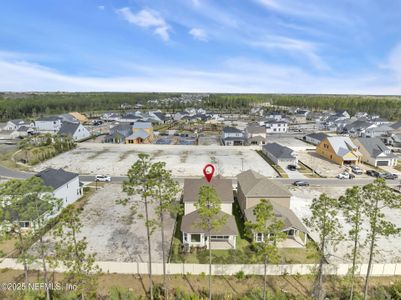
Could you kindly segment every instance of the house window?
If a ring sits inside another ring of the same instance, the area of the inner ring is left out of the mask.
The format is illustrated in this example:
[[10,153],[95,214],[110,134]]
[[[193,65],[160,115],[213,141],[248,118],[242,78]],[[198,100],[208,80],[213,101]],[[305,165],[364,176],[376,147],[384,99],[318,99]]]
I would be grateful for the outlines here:
[[200,234],[191,234],[191,242],[195,243],[199,243],[201,239],[201,238]]
[[183,237],[184,242],[188,242],[188,235],[189,234],[185,233],[184,232]]
[[256,242],[263,242],[263,234],[261,233],[257,233],[256,236]]
[[211,241],[227,240],[229,239],[229,236],[222,236],[218,235],[220,236],[211,236]]
[[293,237],[295,234],[295,230],[294,229],[290,229],[288,232],[288,236]]
[[30,226],[30,222],[28,221],[21,221],[20,224],[21,228],[29,228]]

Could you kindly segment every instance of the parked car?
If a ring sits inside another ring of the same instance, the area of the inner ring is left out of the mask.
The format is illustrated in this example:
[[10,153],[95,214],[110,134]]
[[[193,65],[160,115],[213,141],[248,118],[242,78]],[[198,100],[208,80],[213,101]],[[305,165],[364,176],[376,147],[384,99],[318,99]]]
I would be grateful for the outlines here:
[[368,170],[367,169],[366,174],[373,177],[380,177],[380,173],[374,170]]
[[363,171],[360,167],[356,166],[351,166],[351,169],[354,174],[358,175],[363,174]]
[[394,180],[398,178],[398,175],[387,172],[380,174],[380,177],[386,179],[390,180]]
[[356,176],[347,172],[343,172],[337,175],[338,180],[339,179],[351,179],[355,177]]
[[111,178],[110,176],[102,175],[96,175],[95,178],[96,181],[103,182],[111,182]]
[[296,171],[297,170],[297,166],[295,165],[291,165],[291,164],[287,166],[287,169],[291,171]]
[[294,181],[293,184],[295,186],[309,186],[309,183],[307,181],[297,180],[299,181]]

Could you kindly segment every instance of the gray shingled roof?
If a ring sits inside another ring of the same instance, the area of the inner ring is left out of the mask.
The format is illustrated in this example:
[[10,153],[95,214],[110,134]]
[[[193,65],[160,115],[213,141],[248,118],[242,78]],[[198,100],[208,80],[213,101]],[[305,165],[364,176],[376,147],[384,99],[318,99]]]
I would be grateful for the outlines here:
[[307,137],[308,137],[321,141],[327,137],[328,135],[324,133],[320,132],[316,133],[312,133],[304,136]]
[[200,188],[205,185],[214,187],[222,203],[233,203],[233,194],[232,179],[225,179],[217,177],[214,177],[210,183],[205,180],[204,178],[186,179],[184,181],[183,202],[197,202],[199,197]]
[[70,135],[72,136],[76,131],[80,125],[80,123],[77,123],[63,122],[60,128],[58,133],[61,134],[66,135]]
[[242,190],[246,197],[274,198],[281,197],[291,197],[291,194],[286,187],[269,179],[262,175],[252,170],[248,170],[237,175],[238,182]]
[[[271,203],[272,205],[275,217],[283,221],[284,223],[284,229],[290,228],[294,228],[306,233],[309,231],[307,229],[301,221],[294,213],[292,210],[281,205],[275,203]],[[244,212],[246,220],[254,222],[256,222],[256,216],[254,215],[254,211],[255,207],[247,208]],[[272,223],[268,221],[265,226],[267,226],[271,224]]]
[[62,118],[58,116],[44,116],[46,117],[42,117],[38,119],[36,120],[38,121],[54,121],[61,120]]
[[132,140],[139,139],[137,138],[145,139],[149,137],[149,134],[145,131],[142,129],[141,129],[128,136],[127,139]]
[[224,127],[223,130],[224,133],[241,133],[243,132],[239,129],[234,127]]
[[152,123],[150,122],[135,122],[133,126],[132,127],[132,128],[137,129],[145,129],[150,128],[152,127]]
[[79,174],[66,171],[62,169],[58,169],[48,168],[34,175],[42,179],[45,185],[51,187],[55,190],[67,183],[78,176],[79,176]]
[[273,155],[274,157],[284,159],[293,159],[295,158],[292,153],[294,152],[293,150],[287,147],[281,145],[277,143],[269,143],[261,147],[264,149],[269,153]]
[[[223,225],[216,229],[213,229],[211,232],[212,235],[238,235],[238,231],[236,223],[234,216],[228,214],[221,211],[218,215],[212,219],[220,220],[224,217],[226,221]],[[200,226],[201,220],[200,215],[199,217],[198,211],[195,211],[182,217],[181,231],[188,233],[206,233],[207,231]]]
[[379,156],[381,154],[387,151],[390,152],[386,154],[385,158],[394,158],[395,156],[385,144],[378,138],[358,138],[356,139],[370,155],[371,157],[375,158]]

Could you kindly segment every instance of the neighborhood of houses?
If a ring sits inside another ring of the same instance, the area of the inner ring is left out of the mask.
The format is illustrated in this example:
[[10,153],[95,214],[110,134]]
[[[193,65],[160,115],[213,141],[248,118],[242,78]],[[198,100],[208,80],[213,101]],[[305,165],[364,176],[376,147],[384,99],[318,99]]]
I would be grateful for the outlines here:
[[[397,163],[401,145],[401,122],[390,122],[377,116],[360,113],[351,116],[345,111],[312,112],[299,108],[282,111],[263,111],[263,108],[253,109],[248,116],[240,116],[236,119],[226,115],[210,113],[203,109],[194,108],[172,113],[157,111],[137,111],[125,113],[106,112],[94,118],[88,118],[84,115],[76,112],[63,115],[41,117],[35,120],[9,120],[0,134],[12,140],[23,139],[28,136],[42,134],[69,136],[87,149],[99,144],[106,148],[116,146],[137,151],[140,144],[154,144],[159,152],[174,140],[183,149],[194,149],[195,153],[203,138],[213,136],[214,149],[234,149],[251,151],[267,165],[258,169],[246,166],[235,155],[230,160],[232,164],[242,164],[241,171],[228,175],[219,171],[212,181],[208,182],[197,173],[190,176],[183,175],[180,182],[182,189],[181,199],[184,210],[181,222],[177,222],[183,251],[191,252],[193,248],[207,249],[209,245],[207,231],[198,226],[200,219],[196,204],[201,186],[213,186],[221,202],[221,211],[217,218],[226,220],[222,226],[212,230],[210,241],[211,249],[228,250],[237,248],[239,236],[239,222],[255,221],[254,208],[264,199],[268,199],[274,210],[274,215],[285,224],[283,230],[288,237],[278,245],[283,248],[305,248],[309,239],[315,239],[303,222],[303,216],[294,206],[296,197],[288,184],[277,181],[275,177],[289,177],[294,185],[308,185],[308,178],[313,176],[346,179],[351,179],[357,176],[374,176],[392,180],[398,177]],[[35,173],[46,185],[52,187],[54,196],[63,200],[63,208],[83,197],[83,187],[88,184],[80,173],[63,160],[63,165],[50,164]],[[90,173],[98,178],[106,177],[113,183],[113,174]],[[266,237],[262,233],[254,232],[254,240],[261,243]],[[278,172],[268,175],[262,172],[264,168],[272,168]],[[28,228],[33,225],[27,219],[22,226]],[[311,173],[300,173],[301,168],[308,169]],[[177,155],[189,155],[185,152],[177,151]],[[96,172],[102,172],[102,168],[98,167]],[[74,161],[79,161],[78,156],[74,156]],[[178,164],[186,159],[180,158]],[[97,156],[95,151],[91,159]],[[186,128],[196,128],[191,131]]]

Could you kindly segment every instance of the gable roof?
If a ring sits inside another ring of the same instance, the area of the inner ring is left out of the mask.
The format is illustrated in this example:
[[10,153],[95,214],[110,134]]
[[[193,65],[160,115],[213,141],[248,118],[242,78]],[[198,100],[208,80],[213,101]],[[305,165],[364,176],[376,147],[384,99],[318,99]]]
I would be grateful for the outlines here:
[[389,126],[392,127],[390,128],[397,129],[401,128],[401,121],[399,121]]
[[[226,218],[226,222],[217,228],[211,230],[211,235],[238,235],[238,231],[235,219],[235,217],[221,211],[211,219],[220,220],[223,218]],[[191,233],[206,233],[207,231],[199,225],[201,223],[201,219],[198,211],[194,211],[184,216],[183,216],[181,224],[181,228],[180,228],[182,232]]]
[[134,129],[145,129],[150,128],[152,127],[152,123],[150,122],[135,122],[133,126],[131,127]]
[[[307,228],[304,225],[291,209],[275,203],[271,203],[274,213],[275,217],[279,219],[284,222],[284,229],[290,228],[294,228],[306,233],[308,232]],[[256,216],[254,215],[254,211],[255,207],[252,207],[245,210],[244,213],[246,220],[254,222],[256,222]],[[268,221],[265,226],[267,226],[271,224],[272,223]]]
[[368,152],[371,157],[375,158],[379,156],[381,154],[385,152],[389,152],[385,154],[387,158],[389,158],[396,157],[391,152],[389,148],[378,138],[357,138],[356,140],[360,143],[363,148]]
[[328,136],[327,134],[322,132],[317,132],[319,133],[312,133],[304,136],[307,137],[308,137],[321,141],[327,137]]
[[127,137],[126,139],[132,140],[139,139],[137,138],[145,139],[149,137],[149,133],[148,133],[142,129],[141,129],[137,131]]
[[51,187],[55,190],[79,176],[79,174],[66,171],[62,169],[58,169],[48,168],[34,175],[42,179],[45,185]]
[[224,133],[241,133],[243,132],[239,129],[234,127],[224,127],[223,130]]
[[70,135],[72,136],[76,131],[80,125],[80,123],[77,123],[63,122],[58,132],[60,134],[66,135]]
[[342,157],[357,148],[356,146],[349,137],[336,136],[334,137],[327,137],[327,141],[329,142],[332,147],[334,151],[338,156]]
[[218,196],[222,203],[230,203],[234,202],[233,195],[232,179],[226,179],[218,177],[214,177],[211,183],[207,182],[205,178],[195,178],[187,179],[189,178],[184,179],[183,202],[197,202],[199,197],[200,188],[203,186],[210,186],[214,187],[216,191]]
[[291,197],[291,193],[284,186],[269,179],[259,173],[252,170],[248,170],[237,175],[238,182],[241,187],[241,189],[246,197],[274,198],[283,197]]
[[42,117],[38,119],[36,120],[38,121],[58,121],[63,119],[59,116],[44,116],[46,117]]
[[247,126],[246,129],[247,132],[253,134],[260,134],[260,133],[264,134],[266,133],[266,129],[265,127],[254,124],[251,124]]
[[293,154],[291,153],[295,152],[291,149],[287,147],[281,145],[275,142],[273,143],[269,143],[261,147],[264,149],[269,153],[273,155],[274,157],[278,158],[287,159],[291,159],[295,158]]

